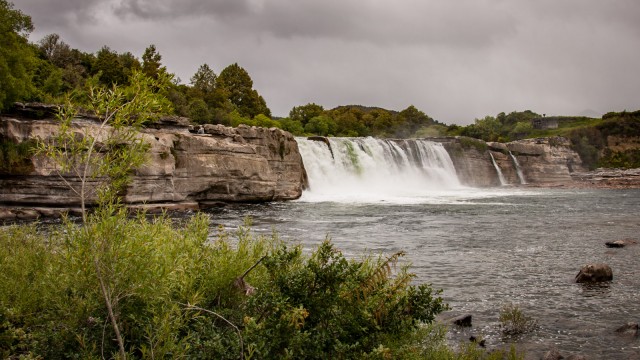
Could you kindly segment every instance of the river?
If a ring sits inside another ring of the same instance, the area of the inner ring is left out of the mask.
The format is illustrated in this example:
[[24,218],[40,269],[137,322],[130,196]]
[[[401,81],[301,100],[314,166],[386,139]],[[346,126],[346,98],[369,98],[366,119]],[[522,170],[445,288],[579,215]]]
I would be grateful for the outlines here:
[[[429,143],[430,151],[401,154],[394,148],[376,150],[362,141],[341,149],[335,142],[332,156],[322,151],[323,143],[299,142],[312,187],[297,201],[256,205],[236,205],[210,211],[213,226],[221,224],[230,229],[239,226],[245,216],[252,216],[255,232],[269,233],[274,229],[285,239],[312,249],[327,237],[350,258],[367,253],[390,253],[404,251],[418,282],[432,283],[434,288],[443,289],[443,296],[453,309],[443,317],[465,314],[473,315],[473,327],[466,329],[451,328],[448,336],[452,344],[465,340],[472,335],[484,337],[489,349],[513,343],[527,352],[527,358],[537,359],[554,346],[564,355],[581,354],[590,359],[640,359],[640,339],[617,334],[615,330],[628,322],[640,322],[640,244],[618,249],[606,248],[604,242],[627,238],[640,240],[640,190],[596,190],[546,189],[521,186],[506,186],[484,189],[467,188],[461,185],[437,145]],[[499,313],[502,307],[510,302],[539,323],[537,330],[515,338],[505,338],[500,331]],[[576,284],[573,279],[583,265],[602,261],[613,267],[613,282],[595,286]],[[421,156],[430,157],[430,161],[414,159]]]

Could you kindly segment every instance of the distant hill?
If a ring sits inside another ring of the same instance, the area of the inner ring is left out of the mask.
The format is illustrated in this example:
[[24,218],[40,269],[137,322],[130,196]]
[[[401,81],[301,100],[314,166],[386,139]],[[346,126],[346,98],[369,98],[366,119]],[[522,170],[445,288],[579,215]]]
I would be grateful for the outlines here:
[[399,111],[386,109],[384,108],[372,106],[354,105],[341,105],[329,110],[332,111],[341,111],[354,109],[355,110],[359,110],[365,113],[369,113],[375,111],[382,111],[387,112],[393,115],[395,115],[399,114]]

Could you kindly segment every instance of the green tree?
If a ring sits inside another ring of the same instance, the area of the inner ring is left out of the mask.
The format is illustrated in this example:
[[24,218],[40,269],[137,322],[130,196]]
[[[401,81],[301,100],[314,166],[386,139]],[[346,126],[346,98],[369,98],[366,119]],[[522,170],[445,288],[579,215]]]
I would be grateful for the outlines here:
[[188,110],[188,115],[191,120],[199,124],[210,123],[211,117],[212,117],[208,107],[204,100],[200,98],[196,98],[189,103]]
[[494,117],[490,116],[486,116],[484,119],[475,119],[475,131],[477,132],[474,137],[480,138],[486,141],[499,141],[502,125],[499,120]]
[[313,103],[308,103],[308,104],[300,106],[293,107],[289,113],[289,117],[291,120],[300,122],[303,127],[313,118],[322,115],[324,112],[324,108],[320,105]]
[[[48,68],[50,64],[60,69],[59,73],[61,80],[59,91],[60,93],[84,87],[85,79],[88,76],[91,65],[95,60],[93,55],[80,52],[79,50],[73,49],[61,39],[59,35],[54,33],[47,35],[37,43],[42,58],[46,60],[39,65],[39,72],[36,76],[41,79],[43,78],[42,72],[42,68]],[[47,89],[41,89],[46,93],[53,94],[51,90]],[[50,68],[47,72],[58,77]],[[40,88],[42,85],[36,85]],[[40,80],[41,84],[44,81]]]
[[263,114],[270,117],[271,113],[264,100],[253,87],[253,81],[246,70],[235,63],[224,68],[218,77],[218,87],[222,89],[231,103],[236,107],[242,116],[252,118],[259,114]]
[[256,126],[268,128],[277,127],[275,128],[280,128],[281,124],[277,121],[270,118],[263,114],[259,114],[253,118],[254,121],[256,125]]
[[107,46],[103,46],[96,54],[96,59],[93,68],[94,74],[98,74],[98,76],[100,83],[107,86],[111,86],[116,84],[123,85],[128,85],[128,77],[124,67],[121,63],[118,54]]
[[306,133],[314,134],[322,136],[327,136],[336,134],[337,127],[335,122],[329,117],[325,115],[321,115],[313,118],[305,125],[304,129]]
[[350,108],[345,111],[336,116],[335,114],[333,119],[337,127],[336,131],[331,133],[341,136],[346,136],[350,137],[365,136],[369,135],[368,130],[364,124],[361,119],[364,114],[361,110],[354,108]]
[[142,56],[142,72],[147,76],[156,79],[163,73],[166,73],[166,67],[162,66],[161,61],[162,57],[156,49],[155,45],[151,43],[145,50]]
[[285,118],[278,120],[280,121],[280,125],[279,127],[286,131],[287,131],[297,136],[303,135],[304,131],[304,128],[300,122],[301,121],[292,120],[289,118]]
[[39,48],[44,55],[46,59],[50,61],[54,65],[60,68],[64,68],[69,64],[74,64],[76,61],[71,47],[62,40],[58,34],[55,33],[47,35],[38,42]]
[[13,8],[13,4],[4,0],[0,0],[0,111],[8,107],[15,101],[28,98],[34,94],[34,87],[31,78],[37,62],[34,50],[28,43],[27,36],[34,29],[30,17],[24,14],[19,10]]
[[513,128],[510,133],[511,137],[515,139],[520,139],[524,138],[530,133],[533,131],[533,126],[531,122],[529,121],[519,121],[521,122],[517,122]]
[[[148,146],[138,132],[146,122],[152,121],[157,114],[166,113],[168,101],[157,91],[163,89],[169,81],[151,79],[137,72],[132,75],[131,86],[106,88],[95,85],[90,88],[90,97],[89,110],[101,120],[96,128],[88,128],[82,133],[78,133],[72,123],[77,113],[77,109],[70,101],[60,109],[58,117],[60,124],[59,133],[49,140],[40,139],[37,152],[52,161],[58,174],[80,201],[87,239],[91,239],[86,208],[88,201],[95,195],[101,210],[106,217],[110,215],[112,207],[118,204],[118,196],[129,182],[132,171],[144,163]],[[118,290],[111,280],[114,275],[106,250],[112,246],[113,238],[104,236],[92,240],[90,251],[100,288],[119,347],[120,357],[124,359],[126,354],[117,316]],[[64,175],[76,176],[78,181],[67,181]]]
[[214,92],[216,85],[217,76],[213,70],[205,63],[199,67],[196,73],[191,77],[190,81],[193,88],[201,92],[206,95]]
[[[51,160],[58,174],[78,198],[85,221],[87,204],[96,200],[99,204],[115,203],[121,190],[127,185],[132,171],[144,162],[147,145],[139,135],[140,128],[159,114],[170,112],[169,101],[163,96],[169,81],[151,79],[136,71],[132,76],[131,85],[106,87],[98,85],[95,79],[89,89],[89,102],[83,106],[101,121],[95,127],[89,126],[82,132],[72,124],[78,110],[69,98],[65,105],[61,106],[58,115],[59,131],[54,137],[39,140],[38,153]],[[78,181],[66,182],[66,176],[76,176]]]
[[417,109],[415,106],[412,105],[407,108],[403,110],[399,113],[400,121],[400,127],[396,130],[396,134],[400,135],[402,137],[407,137],[413,135],[419,128],[424,127],[431,125],[435,123],[433,119],[428,116],[423,112]]

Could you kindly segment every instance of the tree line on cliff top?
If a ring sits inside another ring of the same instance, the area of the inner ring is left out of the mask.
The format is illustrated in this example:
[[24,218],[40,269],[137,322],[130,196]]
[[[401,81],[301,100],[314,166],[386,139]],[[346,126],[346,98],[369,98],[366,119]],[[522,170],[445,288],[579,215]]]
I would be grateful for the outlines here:
[[62,103],[65,96],[73,96],[78,103],[82,101],[90,84],[98,83],[107,86],[115,84],[127,86],[134,72],[139,71],[155,80],[161,75],[170,82],[165,96],[173,103],[172,113],[190,118],[196,124],[215,123],[233,126],[242,124],[281,128],[297,135],[403,137],[422,137],[449,134],[452,130],[413,106],[397,111],[354,105],[328,109],[313,103],[294,107],[287,118],[274,119],[264,99],[253,86],[253,82],[248,72],[237,63],[228,66],[217,73],[206,63],[201,65],[190,79],[189,84],[181,84],[162,63],[162,56],[153,44],[147,47],[140,59],[130,52],[118,53],[105,45],[95,53],[87,53],[71,47],[58,34],[49,34],[36,43],[29,43],[28,36],[33,30],[33,25],[29,16],[14,8],[11,3],[1,0],[0,7],[2,46],[0,50],[0,80],[4,85],[0,90],[0,111],[10,108],[15,101],[32,101],[52,103]]
[[140,59],[130,52],[118,53],[105,45],[95,53],[87,53],[71,47],[56,34],[47,35],[36,43],[29,43],[28,36],[33,30],[32,19],[5,0],[0,0],[0,7],[0,111],[7,110],[16,101],[32,101],[52,103],[64,103],[64,98],[71,96],[78,103],[86,102],[88,88],[93,84],[127,86],[136,71],[154,79],[160,78],[167,82],[163,95],[172,103],[169,113],[190,118],[194,124],[221,124],[231,126],[243,124],[266,127],[277,127],[298,135],[343,136],[351,137],[366,136],[397,138],[445,136],[465,136],[484,140],[505,142],[525,138],[549,136],[564,136],[569,138],[587,166],[592,168],[600,166],[640,167],[640,150],[614,151],[608,146],[606,136],[614,128],[626,129],[625,136],[635,136],[640,134],[635,125],[640,119],[637,112],[610,113],[599,119],[580,117],[559,117],[559,130],[539,130],[532,127],[532,120],[545,116],[529,110],[486,116],[467,126],[446,125],[432,118],[412,105],[401,111],[355,105],[342,106],[332,109],[313,103],[293,107],[287,118],[273,118],[265,100],[253,86],[253,82],[248,72],[237,63],[231,64],[217,73],[206,63],[201,65],[189,80],[189,84],[182,84],[162,63],[162,56],[154,45],[148,45]]

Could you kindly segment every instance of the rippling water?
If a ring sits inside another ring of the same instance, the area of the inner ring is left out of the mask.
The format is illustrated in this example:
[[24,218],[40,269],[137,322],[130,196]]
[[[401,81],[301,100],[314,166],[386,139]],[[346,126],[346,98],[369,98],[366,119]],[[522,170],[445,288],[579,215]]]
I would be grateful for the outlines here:
[[[253,216],[255,232],[270,232],[274,227],[283,238],[300,243],[307,248],[313,248],[327,236],[348,256],[358,256],[366,252],[386,252],[405,251],[419,282],[428,282],[444,290],[443,295],[452,308],[450,315],[469,313],[473,315],[473,328],[457,332],[454,328],[449,334],[452,342],[462,341],[472,335],[483,336],[490,348],[514,341],[527,351],[528,358],[539,358],[554,345],[565,355],[582,354],[591,359],[640,359],[640,339],[616,335],[615,329],[628,322],[640,322],[640,244],[620,249],[607,249],[604,242],[627,238],[640,240],[640,190],[577,190],[500,188],[489,190],[464,189],[427,196],[377,199],[370,202],[345,198],[322,201],[306,195],[299,201],[261,205],[233,206],[211,212],[213,225],[222,224],[229,228],[237,227],[245,216]],[[515,304],[538,321],[539,330],[515,339],[502,338],[498,318],[501,307],[507,303]],[[593,262],[607,262],[614,271],[614,282],[600,286],[585,286],[572,282],[580,267]]]

